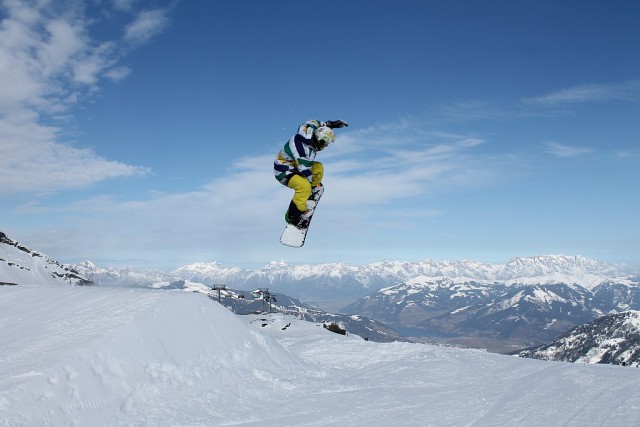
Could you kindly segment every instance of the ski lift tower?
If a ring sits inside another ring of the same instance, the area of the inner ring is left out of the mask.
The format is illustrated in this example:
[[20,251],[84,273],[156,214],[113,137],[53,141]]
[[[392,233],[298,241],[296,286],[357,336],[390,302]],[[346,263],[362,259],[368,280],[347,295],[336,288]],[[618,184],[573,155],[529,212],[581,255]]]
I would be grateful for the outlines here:
[[226,285],[216,284],[214,286],[213,284],[212,290],[217,290],[218,292],[218,300],[220,304],[221,302],[221,290],[226,290]]
[[262,311],[265,312],[265,301],[269,301],[269,313],[271,313],[271,295],[268,289],[269,288],[260,288],[259,291],[261,292],[263,301],[262,304]]

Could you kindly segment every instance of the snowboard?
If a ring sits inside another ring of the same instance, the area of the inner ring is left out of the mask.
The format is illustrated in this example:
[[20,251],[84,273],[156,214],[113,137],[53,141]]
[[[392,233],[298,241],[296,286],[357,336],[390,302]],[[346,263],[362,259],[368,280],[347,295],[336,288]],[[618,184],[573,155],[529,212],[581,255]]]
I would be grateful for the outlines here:
[[[305,242],[309,226],[315,212],[318,203],[324,191],[324,187],[321,185],[314,189],[309,199],[315,202],[315,206],[312,208],[310,213],[297,226],[288,222],[281,236],[280,241],[283,245],[293,247],[302,247]],[[288,218],[288,215],[284,216]]]

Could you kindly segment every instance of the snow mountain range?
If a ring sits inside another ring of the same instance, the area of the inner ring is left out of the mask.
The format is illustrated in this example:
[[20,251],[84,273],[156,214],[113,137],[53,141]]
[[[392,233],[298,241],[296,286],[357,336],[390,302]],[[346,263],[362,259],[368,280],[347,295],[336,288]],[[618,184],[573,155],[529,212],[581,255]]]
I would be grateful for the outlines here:
[[383,322],[402,333],[411,336],[424,336],[426,341],[439,341],[488,348],[495,351],[508,352],[516,348],[530,347],[552,341],[559,335],[578,325],[589,322],[601,316],[631,309],[640,309],[640,284],[629,279],[607,280],[592,288],[582,286],[574,281],[563,282],[543,281],[539,283],[508,283],[480,281],[464,279],[418,277],[404,283],[382,289],[345,307],[344,312],[356,312]]
[[640,367],[640,311],[627,311],[601,317],[587,324],[581,325],[564,334],[551,343],[534,348],[519,352],[519,356],[547,360],[573,362],[590,364],[601,363]]
[[634,272],[625,266],[611,264],[578,256],[553,255],[521,258],[515,258],[504,264],[489,264],[472,261],[447,261],[439,262],[428,260],[418,262],[384,261],[356,267],[345,263],[329,263],[314,265],[290,265],[283,261],[270,263],[261,268],[245,269],[233,266],[229,267],[215,262],[190,264],[168,272],[157,270],[129,268],[103,268],[88,261],[72,266],[97,284],[145,286],[161,281],[188,280],[208,285],[223,284],[238,289],[250,290],[261,287],[292,296],[326,309],[334,309],[344,306],[357,299],[374,293],[383,288],[408,281],[417,277],[449,278],[457,282],[471,280],[485,283],[520,284],[576,283],[588,289],[592,288],[607,280],[627,279]]

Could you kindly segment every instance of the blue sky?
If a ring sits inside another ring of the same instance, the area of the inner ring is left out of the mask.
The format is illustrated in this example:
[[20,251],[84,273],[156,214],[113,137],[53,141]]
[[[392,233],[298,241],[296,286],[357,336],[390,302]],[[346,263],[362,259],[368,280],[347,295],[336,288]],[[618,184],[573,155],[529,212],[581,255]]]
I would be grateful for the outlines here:
[[[280,259],[292,263],[343,262],[361,264],[383,260],[473,260],[504,263],[511,257],[562,253],[640,265],[639,197],[640,167],[640,3],[633,1],[341,1],[215,2],[123,0],[86,2],[0,1],[0,231],[67,264],[87,259],[101,265],[173,267],[200,260],[250,267]],[[272,177],[272,160],[299,124],[311,118],[347,120],[350,128],[337,130],[337,143],[317,156],[325,164],[325,192],[303,249],[286,248],[278,242],[291,193]]]

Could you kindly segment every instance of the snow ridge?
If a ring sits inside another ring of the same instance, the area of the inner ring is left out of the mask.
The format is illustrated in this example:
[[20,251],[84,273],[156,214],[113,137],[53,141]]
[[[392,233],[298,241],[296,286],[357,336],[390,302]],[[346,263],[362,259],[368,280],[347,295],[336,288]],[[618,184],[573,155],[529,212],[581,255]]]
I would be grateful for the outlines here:
[[34,251],[23,245],[10,239],[5,233],[0,232],[0,284],[11,285],[17,284],[82,285],[90,284],[87,280],[81,276],[78,271],[71,267],[65,266],[50,257]]
[[547,360],[564,361],[589,364],[602,363],[640,367],[640,311],[631,310],[626,312],[607,315],[587,324],[581,325],[564,334],[556,340],[551,343],[520,352],[519,356]]

